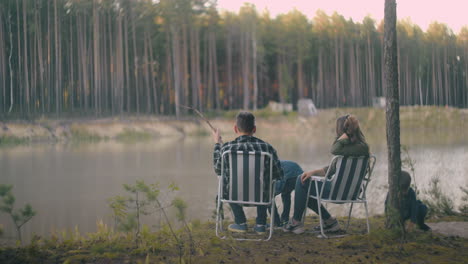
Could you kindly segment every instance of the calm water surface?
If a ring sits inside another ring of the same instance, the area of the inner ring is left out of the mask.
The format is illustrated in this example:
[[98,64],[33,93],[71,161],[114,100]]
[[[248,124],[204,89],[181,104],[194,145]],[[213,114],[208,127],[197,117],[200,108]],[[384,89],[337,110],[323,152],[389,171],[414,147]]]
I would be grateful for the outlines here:
[[[41,235],[49,234],[53,230],[72,229],[76,227],[82,232],[91,232],[96,230],[96,222],[101,219],[109,225],[113,223],[107,203],[107,199],[113,196],[125,193],[122,188],[123,183],[133,183],[138,179],[142,179],[149,183],[159,182],[163,187],[173,182],[179,186],[180,191],[176,194],[188,202],[188,215],[190,219],[210,220],[215,207],[214,200],[217,184],[217,180],[212,168],[212,144],[211,137],[191,137],[182,139],[166,138],[148,142],[133,143],[106,142],[83,144],[64,144],[23,146],[0,149],[0,183],[14,184],[13,192],[17,198],[16,206],[23,206],[27,201],[39,212],[24,228],[24,238],[30,238],[33,233]],[[431,177],[438,176],[442,179],[441,186],[446,193],[452,195],[457,206],[461,201],[461,192],[458,187],[468,185],[468,143],[450,143],[434,140],[420,141],[425,133],[419,133],[401,141],[410,146],[411,157],[416,160],[416,179],[419,189],[427,189]],[[277,149],[280,159],[297,161],[304,169],[316,169],[328,164],[331,157],[329,150],[332,135],[322,139],[304,139],[299,136],[285,139],[277,136],[263,136]],[[377,158],[377,162],[368,192],[370,214],[382,214],[387,182],[387,155],[384,140],[377,135],[368,138],[377,138],[370,142],[372,152]],[[11,220],[4,215],[0,215],[0,223],[5,227],[6,237],[14,235]],[[337,215],[344,215],[344,207],[331,207],[331,211]],[[153,224],[158,221],[156,217],[143,219],[146,223]],[[354,216],[362,216],[363,211],[358,204]]]

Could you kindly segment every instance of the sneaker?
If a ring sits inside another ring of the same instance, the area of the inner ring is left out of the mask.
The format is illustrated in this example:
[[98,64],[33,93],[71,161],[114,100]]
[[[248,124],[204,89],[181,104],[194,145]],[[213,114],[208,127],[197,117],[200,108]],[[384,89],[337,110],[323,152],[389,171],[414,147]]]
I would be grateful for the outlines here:
[[266,230],[267,226],[265,225],[258,225],[258,224],[254,226],[253,230],[258,234],[265,234],[266,232]]
[[[335,232],[339,230],[340,230],[339,224],[337,220],[334,218],[332,217],[328,219],[323,221],[323,228],[324,232]],[[314,227],[314,231],[316,231],[320,232],[321,230],[320,225]]]
[[294,225],[293,222],[292,218],[283,228],[283,231],[286,232],[292,232],[296,234],[301,234],[305,232],[304,226],[302,222],[300,222]]
[[235,224],[231,224],[228,226],[228,230],[232,232],[241,233],[246,233],[247,231],[247,223],[239,224],[233,223]]
[[427,225],[423,223],[420,225],[419,224],[419,228],[424,231],[431,231],[431,228]]

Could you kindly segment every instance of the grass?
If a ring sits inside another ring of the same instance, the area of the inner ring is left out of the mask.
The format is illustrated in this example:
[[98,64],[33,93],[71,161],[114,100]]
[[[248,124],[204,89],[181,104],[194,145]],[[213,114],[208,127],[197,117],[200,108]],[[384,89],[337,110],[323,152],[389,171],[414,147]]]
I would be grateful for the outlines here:
[[86,128],[79,127],[75,126],[71,126],[70,130],[71,136],[71,140],[74,141],[92,142],[96,142],[101,140],[104,139],[104,138],[98,135],[88,131]]
[[30,139],[28,138],[23,138],[14,136],[6,135],[1,135],[0,138],[0,147],[10,147],[14,146],[23,145],[30,143]]
[[[410,232],[403,241],[397,231],[383,229],[384,218],[378,216],[371,219],[371,234],[365,234],[365,219],[352,219],[349,235],[343,238],[321,239],[310,233],[298,235],[276,231],[269,242],[243,242],[230,239],[222,240],[217,238],[214,233],[214,222],[201,223],[195,220],[190,225],[195,243],[195,250],[192,256],[189,252],[188,237],[184,237],[184,250],[183,263],[374,263],[462,263],[468,261],[468,254],[465,250],[468,246],[468,239],[457,237],[447,237],[432,233],[417,231]],[[142,229],[139,247],[135,246],[133,234],[117,232],[100,222],[97,232],[81,236],[77,230],[55,234],[48,238],[35,237],[29,246],[0,248],[0,263],[108,263],[112,262],[125,263],[179,263],[177,248],[166,226],[156,232],[147,227]],[[317,217],[307,217],[306,229],[318,223]]]
[[154,137],[151,133],[143,131],[139,131],[131,129],[125,129],[124,131],[120,133],[116,136],[116,140],[124,142],[133,143],[131,142],[145,141],[150,140]]

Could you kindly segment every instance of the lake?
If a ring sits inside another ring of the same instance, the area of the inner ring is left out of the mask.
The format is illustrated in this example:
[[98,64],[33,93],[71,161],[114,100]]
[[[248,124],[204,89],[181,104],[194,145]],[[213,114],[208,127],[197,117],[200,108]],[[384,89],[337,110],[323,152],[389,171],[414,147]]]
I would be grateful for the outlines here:
[[[162,138],[157,140],[134,143],[125,143],[113,141],[104,141],[96,143],[45,144],[0,148],[1,183],[14,185],[13,192],[17,199],[16,207],[22,206],[28,201],[38,213],[23,229],[23,235],[27,240],[33,234],[46,235],[55,230],[73,229],[77,227],[82,233],[96,231],[96,221],[101,220],[112,226],[113,220],[107,201],[112,196],[126,194],[121,185],[141,179],[149,183],[159,182],[162,188],[173,182],[179,186],[178,195],[188,203],[187,214],[190,219],[209,220],[213,214],[217,183],[217,179],[212,168],[212,150],[213,146],[211,137],[186,137],[184,138]],[[411,156],[416,162],[416,183],[420,190],[427,189],[431,179],[436,176],[440,177],[442,190],[453,198],[456,206],[460,205],[462,193],[458,186],[467,186],[468,162],[467,141],[459,140],[455,142],[447,140],[447,136],[428,135],[426,131],[402,131],[402,143],[409,146]],[[280,159],[297,161],[305,170],[320,168],[328,164],[331,158],[329,150],[333,137],[332,133],[321,138],[305,137],[302,133],[286,138],[272,133],[258,136],[265,138],[277,149]],[[372,179],[368,189],[369,209],[370,215],[383,214],[383,205],[387,189],[387,156],[384,133],[380,129],[369,133],[368,138],[372,153],[378,158]],[[11,220],[3,213],[0,217],[0,222],[5,228],[5,236],[10,237],[15,235]],[[332,213],[336,215],[345,215],[345,206],[331,206]],[[353,216],[363,217],[363,206],[356,205]],[[144,218],[146,224],[156,224],[160,216]],[[233,139],[231,134],[224,136],[225,140]]]

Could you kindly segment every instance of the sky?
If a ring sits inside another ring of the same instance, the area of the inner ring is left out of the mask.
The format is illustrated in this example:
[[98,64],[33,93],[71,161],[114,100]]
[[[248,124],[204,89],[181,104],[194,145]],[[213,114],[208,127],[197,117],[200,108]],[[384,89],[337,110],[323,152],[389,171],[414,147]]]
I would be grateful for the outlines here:
[[[355,21],[361,21],[368,14],[378,22],[384,19],[384,4],[385,0],[246,0],[218,0],[218,8],[221,10],[227,10],[237,12],[244,2],[253,3],[259,12],[263,12],[267,8],[273,18],[277,15],[286,13],[295,8],[303,13],[310,18],[314,17],[317,10],[320,9],[324,11],[329,15],[336,11],[347,19],[351,18]],[[447,24],[453,31],[454,33],[458,33],[463,26],[468,26],[468,0],[397,0],[397,19],[409,18],[413,23],[418,25],[425,31],[431,22],[435,21]]]

